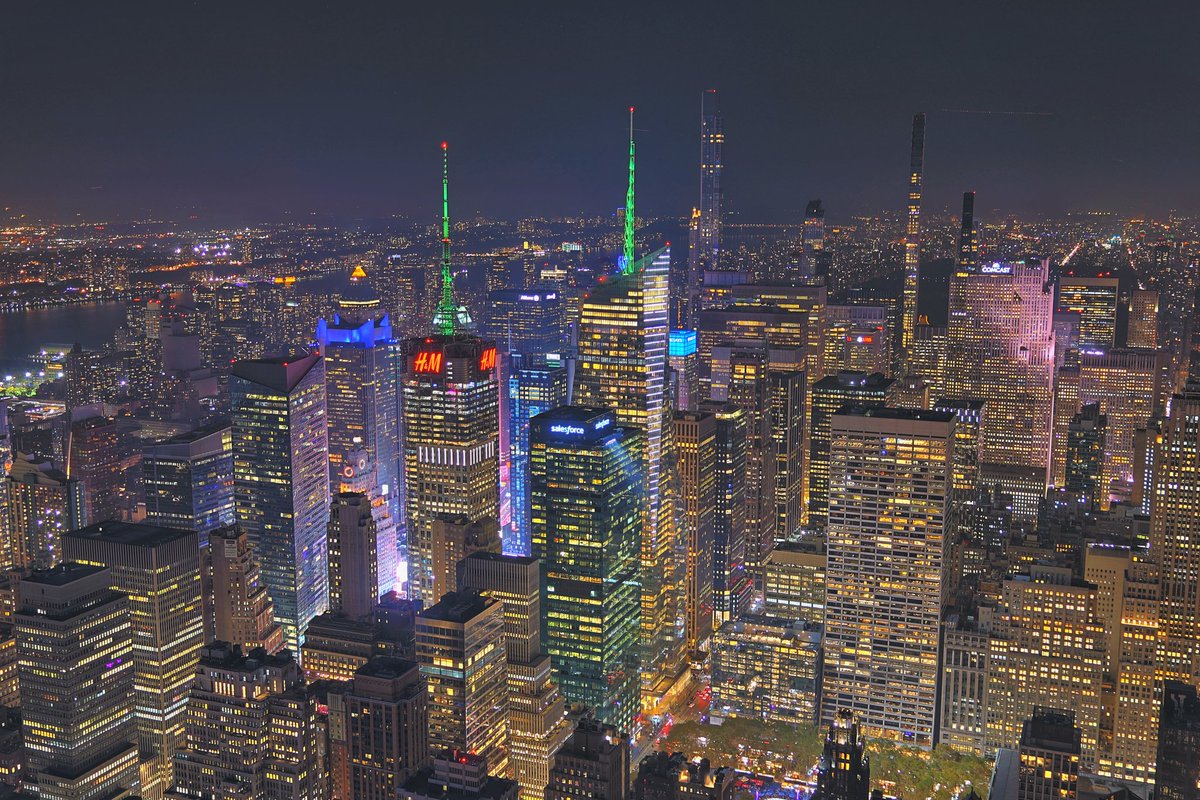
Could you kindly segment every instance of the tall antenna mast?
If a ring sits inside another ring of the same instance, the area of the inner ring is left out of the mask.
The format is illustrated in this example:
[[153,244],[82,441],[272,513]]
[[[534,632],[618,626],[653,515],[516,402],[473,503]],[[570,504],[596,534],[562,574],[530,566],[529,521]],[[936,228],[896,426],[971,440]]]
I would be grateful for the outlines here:
[[635,150],[633,124],[634,107],[632,105],[629,109],[630,120],[629,131],[629,153],[628,184],[624,223],[623,248],[620,265],[622,273],[627,274],[632,273],[634,269],[634,257],[635,197]]
[[435,327],[441,334],[449,336],[455,333],[455,308],[450,250],[451,246],[450,231],[450,221],[448,205],[448,143],[444,140],[441,144],[443,157],[442,206],[442,296],[435,317]]

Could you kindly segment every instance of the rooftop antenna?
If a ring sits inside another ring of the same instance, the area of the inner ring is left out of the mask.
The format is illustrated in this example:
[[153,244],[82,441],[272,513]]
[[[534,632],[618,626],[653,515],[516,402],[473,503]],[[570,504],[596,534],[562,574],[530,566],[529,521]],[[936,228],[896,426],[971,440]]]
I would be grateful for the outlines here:
[[634,270],[634,257],[635,195],[635,148],[633,122],[634,106],[629,107],[629,153],[628,184],[624,222],[623,251],[620,261],[620,266],[622,274],[631,274]]
[[455,320],[456,310],[454,302],[453,281],[450,252],[451,247],[450,230],[450,220],[448,206],[448,143],[444,140],[441,144],[443,158],[442,203],[442,260],[441,264],[442,282],[442,296],[434,317],[435,327],[442,335],[451,336],[455,333]]

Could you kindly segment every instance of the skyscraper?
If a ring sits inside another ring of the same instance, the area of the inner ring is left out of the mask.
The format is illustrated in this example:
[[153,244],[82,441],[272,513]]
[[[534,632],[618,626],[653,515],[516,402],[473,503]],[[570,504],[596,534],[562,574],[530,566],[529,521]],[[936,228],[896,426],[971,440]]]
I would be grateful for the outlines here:
[[721,186],[721,177],[723,162],[724,131],[717,89],[708,89],[701,94],[700,144],[700,194],[695,241],[689,252],[687,327],[695,328],[700,307],[700,290],[706,270],[718,270],[720,261],[723,196]]
[[974,216],[975,191],[964,192],[962,207],[961,226],[958,249],[958,268],[962,270],[971,270],[977,266],[979,258],[978,238],[975,227]]
[[433,527],[438,519],[490,525],[499,530],[498,484],[499,470],[499,424],[496,346],[471,334],[439,335],[413,340],[403,390],[405,481],[407,497],[410,596],[433,603]]
[[638,427],[643,433],[643,526],[640,537],[642,674],[646,690],[662,680],[673,642],[675,611],[668,592],[673,550],[672,518],[662,510],[665,476],[664,429],[669,424],[666,382],[669,298],[668,294],[669,248],[662,248],[631,264],[632,272],[610,277],[590,291],[582,304],[573,402],[583,406],[612,409],[619,423]]
[[235,497],[238,523],[248,533],[283,629],[287,647],[298,653],[306,625],[326,608],[328,598],[326,536],[329,504],[324,362],[317,354],[296,358],[281,357],[235,362],[230,381],[232,415]]
[[470,319],[464,308],[456,304],[453,283],[448,195],[448,145],[443,141],[441,296],[434,317],[434,334],[410,340],[403,387],[403,450],[407,517],[409,597],[433,604],[433,527],[436,519],[447,519],[459,524],[481,523],[499,528],[499,400],[496,344],[469,333]]
[[1106,444],[1107,416],[1101,413],[1099,403],[1092,402],[1084,405],[1072,419],[1068,432],[1065,488],[1084,497],[1096,508],[1100,508],[1103,469]]
[[[831,724],[840,710],[853,711],[867,733],[930,749],[935,744],[942,609],[949,597],[948,544],[957,524],[957,501],[954,486],[954,417],[952,413],[847,405],[832,417],[825,657],[821,716],[823,724]],[[903,637],[894,634],[903,625]]]
[[19,455],[13,462],[6,479],[9,541],[6,546],[12,565],[23,568],[46,569],[61,561],[61,535],[86,524],[84,490],[80,481],[71,478],[47,461],[33,460]]
[[[328,796],[321,730],[318,723],[316,697],[306,691],[300,667],[287,651],[271,656],[261,649],[243,654],[237,646],[215,641],[203,649],[194,685],[190,692],[186,747],[175,755],[175,786],[170,798],[238,796],[287,800],[320,800]],[[327,476],[322,462],[322,479]]]
[[1137,429],[1145,427],[1157,413],[1161,412],[1167,398],[1167,362],[1162,351],[1138,349],[1114,348],[1107,351],[1086,349],[1080,353],[1079,382],[1079,397],[1081,404],[1097,403],[1107,422],[1105,436],[1103,465],[1099,491],[1100,507],[1108,508],[1110,496],[1127,498],[1132,491],[1134,480],[1134,436]]
[[459,562],[459,590],[477,591],[502,602],[505,625],[512,777],[518,782],[521,800],[542,800],[548,780],[551,760],[570,735],[571,727],[565,715],[565,701],[557,685],[551,681],[551,661],[542,648],[541,621],[540,562],[534,558],[477,552]]
[[839,711],[831,722],[826,737],[822,756],[818,766],[817,789],[813,796],[814,800],[865,800],[870,794],[870,771],[869,760],[865,753],[865,739],[860,735],[859,725],[850,711]]
[[1158,561],[1161,571],[1160,637],[1161,649],[1158,660],[1161,677],[1182,682],[1195,682],[1200,674],[1200,601],[1197,597],[1197,587],[1200,582],[1200,483],[1195,477],[1200,471],[1200,385],[1190,382],[1183,392],[1173,397],[1169,416],[1153,448],[1153,493],[1151,519],[1150,549]]
[[1084,277],[1067,274],[1059,277],[1057,306],[1061,310],[1079,315],[1079,333],[1078,346],[1080,350],[1109,349],[1117,345],[1117,319],[1120,293],[1118,278],[1105,275]]
[[987,413],[983,423],[981,461],[1047,469],[1050,453],[1055,342],[1053,332],[1053,296],[1047,260],[981,264],[974,270],[957,269],[951,277],[945,395],[979,399],[987,402]]
[[129,504],[125,490],[125,472],[122,465],[135,451],[127,432],[116,420],[100,416],[93,416],[73,421],[70,425],[66,471],[70,478],[79,480],[84,489],[85,516],[90,522],[123,518]]
[[1020,739],[1024,722],[1041,706],[1053,706],[1074,714],[1074,723],[1081,733],[1081,769],[1095,770],[1101,712],[1101,692],[1104,658],[1104,630],[1097,618],[1097,586],[1073,578],[1071,568],[1035,564],[1003,581],[1001,602],[991,640],[985,745],[988,752],[1015,745]]
[[184,742],[188,694],[194,678],[203,640],[200,558],[196,532],[111,521],[98,523],[64,535],[64,559],[107,568],[111,588],[128,596],[135,647],[132,651],[138,744],[147,767],[143,771],[143,793],[158,795],[171,783],[172,756]]
[[701,411],[714,414],[716,425],[716,465],[717,479],[713,525],[713,547],[712,568],[714,623],[717,627],[749,609],[753,586],[745,567],[747,412],[731,404],[707,402],[702,404]]
[[1128,318],[1126,342],[1128,347],[1156,349],[1158,345],[1159,292],[1148,289],[1133,289],[1130,294],[1128,306]]
[[673,406],[676,410],[694,411],[700,400],[696,330],[677,329],[669,332],[668,361],[671,372],[671,386]]
[[[380,302],[364,269],[359,265],[352,271],[347,289],[340,296],[335,314],[331,320],[321,319],[317,322],[316,339],[325,369],[329,462],[329,492],[335,493],[345,488],[348,481],[366,476],[365,490],[371,500],[385,503],[392,520],[400,520],[401,506],[398,385],[402,359],[399,344],[394,336],[390,315],[380,312]],[[394,542],[381,542],[380,551],[397,549]],[[394,530],[386,532],[394,538]]]
[[360,492],[339,492],[333,496],[327,533],[329,598],[329,611],[355,618],[369,615],[381,596],[392,590],[396,573],[394,540],[382,541],[372,511],[370,498]]
[[643,436],[636,428],[619,425],[615,412],[566,405],[536,417],[531,425],[531,506],[533,510],[533,555],[541,560],[543,601],[542,616],[543,641],[567,701],[589,705],[600,719],[628,731],[638,710],[640,603],[638,549],[644,504]]
[[812,391],[811,414],[808,436],[810,450],[807,493],[809,515],[823,521],[827,511],[830,490],[831,426],[832,416],[845,404],[849,403],[885,406],[890,400],[894,380],[877,373],[840,372],[835,375],[828,375],[816,382]]
[[529,555],[531,551],[530,494],[530,421],[537,415],[566,404],[568,395],[568,378],[566,366],[517,366],[507,381],[508,403],[509,479],[511,511],[510,527],[504,538],[504,552],[519,555]]
[[1195,686],[1172,681],[1165,684],[1158,739],[1156,783],[1154,800],[1197,800],[1200,796],[1200,764],[1195,755],[1200,749],[1200,699]]
[[561,353],[564,347],[564,322],[565,302],[557,290],[545,287],[529,289],[504,289],[490,292],[488,296],[489,314],[484,334],[507,352],[520,354],[526,357],[525,363],[534,363],[548,354]]
[[693,651],[711,635],[713,628],[713,574],[714,516],[716,512],[717,468],[717,423],[715,415],[710,412],[694,412],[680,411],[675,414],[675,441],[678,453],[683,513],[687,540],[684,583],[685,635],[688,649]]
[[484,597],[474,592],[451,592],[418,615],[416,623],[416,656],[428,687],[429,745],[434,750],[454,749],[477,754],[487,759],[492,775],[505,776],[509,768],[510,739],[508,722],[509,703],[503,605],[500,600]]
[[1037,708],[1031,717],[1024,722],[1018,749],[1019,771],[1017,800],[1074,800],[1078,795],[1078,782],[1081,753],[1081,733],[1074,723],[1074,715],[1049,708]]
[[234,526],[214,530],[210,536],[211,587],[213,620],[211,627],[215,639],[239,646],[245,653],[261,648],[272,654],[283,648],[283,629],[275,619],[274,604],[262,579],[260,566],[254,556],[246,533]]
[[233,525],[236,520],[233,479],[232,433],[228,421],[218,423],[174,436],[143,448],[142,470],[147,523],[196,531],[201,548],[208,546],[210,532],[218,528]]
[[[424,680],[415,662],[380,656],[370,660],[356,672],[352,682],[344,692],[330,694],[331,775],[335,797],[369,800],[394,800],[405,782],[429,762],[428,705]],[[338,785],[338,770],[331,768],[339,762],[338,749],[345,751],[341,760],[345,767],[345,786]]]
[[777,537],[776,477],[777,459],[776,433],[786,436],[789,430],[775,431],[772,427],[772,387],[769,378],[769,351],[765,342],[752,342],[718,346],[713,349],[713,373],[711,400],[719,402],[728,402],[745,410],[747,423],[746,492],[746,531],[745,566],[756,584],[761,584],[761,566]]
[[614,726],[600,722],[594,718],[584,717],[578,724],[567,743],[554,757],[550,771],[550,780],[545,792],[545,800],[588,800],[593,797],[608,800],[628,800],[628,792],[630,769],[630,746],[628,738]]
[[21,582],[19,608],[14,618],[19,658],[18,666],[28,792],[46,800],[107,800],[139,790],[137,734],[134,718],[134,682],[133,641],[128,597],[111,590],[109,572],[103,568],[67,563],[45,571],[36,571]]
[[916,113],[913,118],[911,148],[904,260],[904,278],[902,304],[901,347],[905,349],[911,346],[916,325],[920,276],[921,231],[920,218],[922,195],[924,150],[925,142],[925,113]]

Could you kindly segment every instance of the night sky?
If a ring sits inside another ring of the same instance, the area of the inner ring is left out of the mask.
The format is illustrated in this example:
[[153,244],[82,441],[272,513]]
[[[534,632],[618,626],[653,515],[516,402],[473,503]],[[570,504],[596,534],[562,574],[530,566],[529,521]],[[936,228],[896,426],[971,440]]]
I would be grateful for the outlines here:
[[[990,2],[655,3],[651,2],[174,2],[24,2],[6,9],[0,46],[0,203],[55,221],[157,217],[218,222],[259,221],[318,210],[344,218],[437,214],[439,140],[450,140],[455,215],[519,216],[609,212],[623,202],[627,106],[638,106],[640,214],[683,214],[697,201],[698,99],[704,87],[720,89],[727,133],[725,182],[727,210],[746,220],[795,221],[809,198],[821,197],[831,219],[903,206],[911,114],[929,111],[926,180],[930,208],[955,206],[964,189],[978,190],[977,216],[1096,209],[1153,214],[1200,210],[1200,80],[1196,40],[1200,11],[1194,3]],[[1038,116],[950,114],[939,109],[1041,112]]]

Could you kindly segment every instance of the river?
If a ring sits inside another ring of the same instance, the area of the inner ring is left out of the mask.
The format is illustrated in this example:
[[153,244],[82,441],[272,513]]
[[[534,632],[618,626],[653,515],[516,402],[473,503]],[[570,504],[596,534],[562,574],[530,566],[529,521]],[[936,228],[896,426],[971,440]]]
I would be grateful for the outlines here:
[[125,319],[125,302],[115,301],[52,306],[0,313],[0,370],[5,374],[16,374],[37,368],[31,356],[50,344],[70,344],[78,341],[84,348],[99,348],[107,344],[115,331]]

